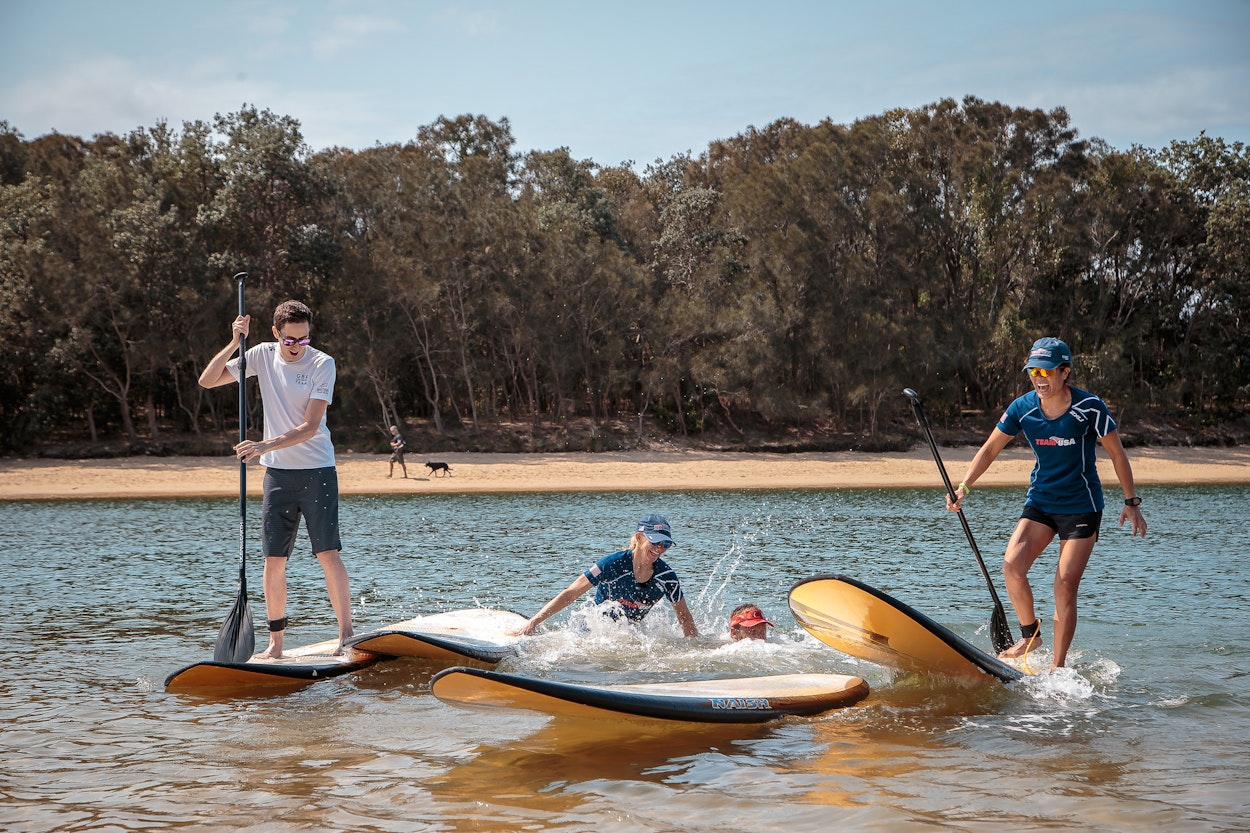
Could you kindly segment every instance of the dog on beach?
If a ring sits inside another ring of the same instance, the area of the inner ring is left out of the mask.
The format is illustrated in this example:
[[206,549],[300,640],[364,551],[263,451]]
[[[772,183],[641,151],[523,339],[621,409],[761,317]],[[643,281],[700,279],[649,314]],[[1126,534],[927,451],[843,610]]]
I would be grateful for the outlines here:
[[439,472],[444,472],[446,476],[451,476],[450,466],[446,462],[430,461],[426,461],[425,466],[430,469],[430,474],[433,475]]

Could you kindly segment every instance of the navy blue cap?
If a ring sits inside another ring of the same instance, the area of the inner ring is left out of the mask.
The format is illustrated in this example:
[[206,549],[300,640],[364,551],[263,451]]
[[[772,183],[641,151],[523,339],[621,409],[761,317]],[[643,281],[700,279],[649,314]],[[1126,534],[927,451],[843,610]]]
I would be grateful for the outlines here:
[[1062,365],[1071,365],[1071,351],[1063,341],[1053,337],[1044,337],[1037,340],[1032,346],[1024,369],[1033,368],[1054,369]]
[[641,518],[637,531],[642,532],[649,541],[654,544],[664,543],[670,546],[674,543],[672,539],[670,527],[667,521],[663,516],[656,514],[648,514]]

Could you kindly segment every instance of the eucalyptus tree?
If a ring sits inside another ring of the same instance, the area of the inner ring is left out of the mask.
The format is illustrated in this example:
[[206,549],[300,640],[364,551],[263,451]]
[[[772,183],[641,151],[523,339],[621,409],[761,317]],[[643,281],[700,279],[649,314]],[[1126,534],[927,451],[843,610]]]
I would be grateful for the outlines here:
[[474,431],[479,428],[479,398],[490,390],[479,390],[479,378],[489,378],[477,365],[484,363],[490,333],[483,307],[492,283],[501,278],[499,257],[491,257],[491,246],[507,228],[514,201],[518,159],[507,118],[495,123],[484,117],[464,115],[453,119],[443,117],[420,129],[412,148],[423,157],[429,175],[420,194],[421,223],[426,252],[414,277],[414,288],[438,305],[436,327],[428,302],[422,302],[420,327],[414,326],[431,372],[455,381],[461,392],[459,396],[449,394],[446,400],[459,419],[464,405]]
[[213,151],[221,182],[197,216],[211,253],[209,265],[218,274],[227,277],[241,271],[249,272],[251,292],[258,306],[269,307],[288,298],[299,298],[317,309],[327,273],[333,270],[337,253],[333,238],[318,223],[334,185],[308,163],[311,154],[296,119],[247,106],[235,113],[217,114],[212,121],[214,134]]
[[1011,107],[968,97],[958,104],[951,99],[894,115],[906,129],[899,133],[898,164],[908,177],[903,196],[924,241],[926,255],[917,263],[921,285],[939,301],[937,344],[974,406],[992,408],[1000,404],[1018,376],[1017,359],[1021,342],[1057,324],[1053,321],[1024,320],[1019,312],[1036,265],[1035,229],[1064,205],[1061,196],[1074,172],[1082,167],[1086,150],[1061,107],[1048,112]]
[[[1250,302],[1250,150],[1242,144],[1202,135],[1191,141],[1176,141],[1153,156],[1169,175],[1165,195],[1171,204],[1185,206],[1185,222],[1174,223],[1173,234],[1189,232],[1182,251],[1176,253],[1193,272],[1179,311],[1179,325],[1184,334],[1175,351],[1168,375],[1175,379],[1184,405],[1206,422],[1219,417],[1250,396],[1250,363],[1246,358],[1250,345],[1250,321],[1246,320]],[[1170,269],[1174,261],[1161,263],[1161,269]]]
[[151,163],[155,145],[147,131],[139,129],[122,138],[108,134],[96,138],[73,185],[72,200],[61,204],[61,218],[70,234],[58,262],[56,304],[68,330],[51,353],[69,373],[80,373],[116,402],[123,432],[130,441],[137,438],[133,415],[136,394],[143,393],[151,436],[158,435],[153,392],[154,377],[168,355],[164,310],[179,268],[178,220],[164,199],[162,178]]
[[367,379],[380,414],[382,430],[410,415],[430,414],[440,434],[443,430],[442,411],[445,370],[441,367],[432,337],[440,328],[437,319],[437,290],[424,276],[424,264],[434,257],[427,231],[429,193],[442,181],[441,164],[411,145],[392,144],[359,151],[338,150],[320,154],[315,162],[327,175],[340,183],[335,226],[344,249],[343,268],[354,288],[340,293],[338,317],[354,332],[348,350],[355,360],[353,370]]
[[647,346],[646,366],[642,378],[643,387],[658,404],[660,417],[666,417],[685,433],[691,429],[702,430],[713,409],[733,422],[727,408],[740,394],[735,380],[726,374],[725,348],[738,336],[740,320],[736,312],[744,295],[741,283],[746,269],[742,257],[747,240],[723,210],[724,193],[699,181],[700,161],[676,156],[668,162],[648,167],[644,176],[659,219],[650,267],[654,276],[653,313],[643,335]]
[[[602,183],[592,162],[573,159],[566,148],[528,154],[522,176],[522,202],[534,208],[536,223],[532,255],[538,265],[524,291],[533,298],[540,320],[531,325],[551,384],[550,401],[556,419],[566,417],[574,399],[581,400],[596,426],[618,411],[619,403],[631,401],[635,369],[629,359],[631,339],[648,316],[647,273],[632,255],[623,229],[617,225],[618,205]],[[610,174],[606,184],[621,188],[620,171]]]
[[48,427],[54,414],[47,412],[49,403],[39,390],[55,390],[56,383],[49,384],[45,355],[50,345],[46,309],[41,293],[46,280],[47,242],[54,229],[55,207],[42,180],[32,177],[17,181],[0,184],[0,305],[0,449],[11,451],[18,449]]

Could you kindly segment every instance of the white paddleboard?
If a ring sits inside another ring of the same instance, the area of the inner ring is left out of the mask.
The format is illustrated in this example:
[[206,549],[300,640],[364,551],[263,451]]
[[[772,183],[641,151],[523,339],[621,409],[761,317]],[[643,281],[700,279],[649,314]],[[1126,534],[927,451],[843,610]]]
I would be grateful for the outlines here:
[[460,663],[466,660],[494,664],[514,654],[521,638],[511,634],[525,626],[527,619],[513,611],[474,608],[417,617],[359,634],[346,641],[349,646],[389,656],[418,658],[436,661]]

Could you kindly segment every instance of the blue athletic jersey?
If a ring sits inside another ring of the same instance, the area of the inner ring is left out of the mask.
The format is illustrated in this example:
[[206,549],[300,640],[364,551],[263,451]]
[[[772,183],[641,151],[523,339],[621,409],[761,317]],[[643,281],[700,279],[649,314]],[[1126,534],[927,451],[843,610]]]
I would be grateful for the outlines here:
[[634,578],[631,550],[622,550],[604,557],[597,561],[584,575],[596,589],[595,604],[614,601],[620,604],[625,616],[632,621],[641,621],[656,603],[665,597],[675,604],[684,598],[677,575],[661,558],[654,561],[652,578],[641,585]]
[[1031,474],[1026,504],[1052,514],[1077,514],[1104,510],[1104,502],[1101,485],[1096,469],[1096,441],[1116,429],[1117,425],[1104,402],[1098,397],[1082,389],[1070,388],[1072,403],[1063,415],[1053,420],[1043,414],[1037,391],[1031,391],[1013,401],[1000,418],[996,428],[1011,437],[1023,432],[1036,457],[1036,462]]

